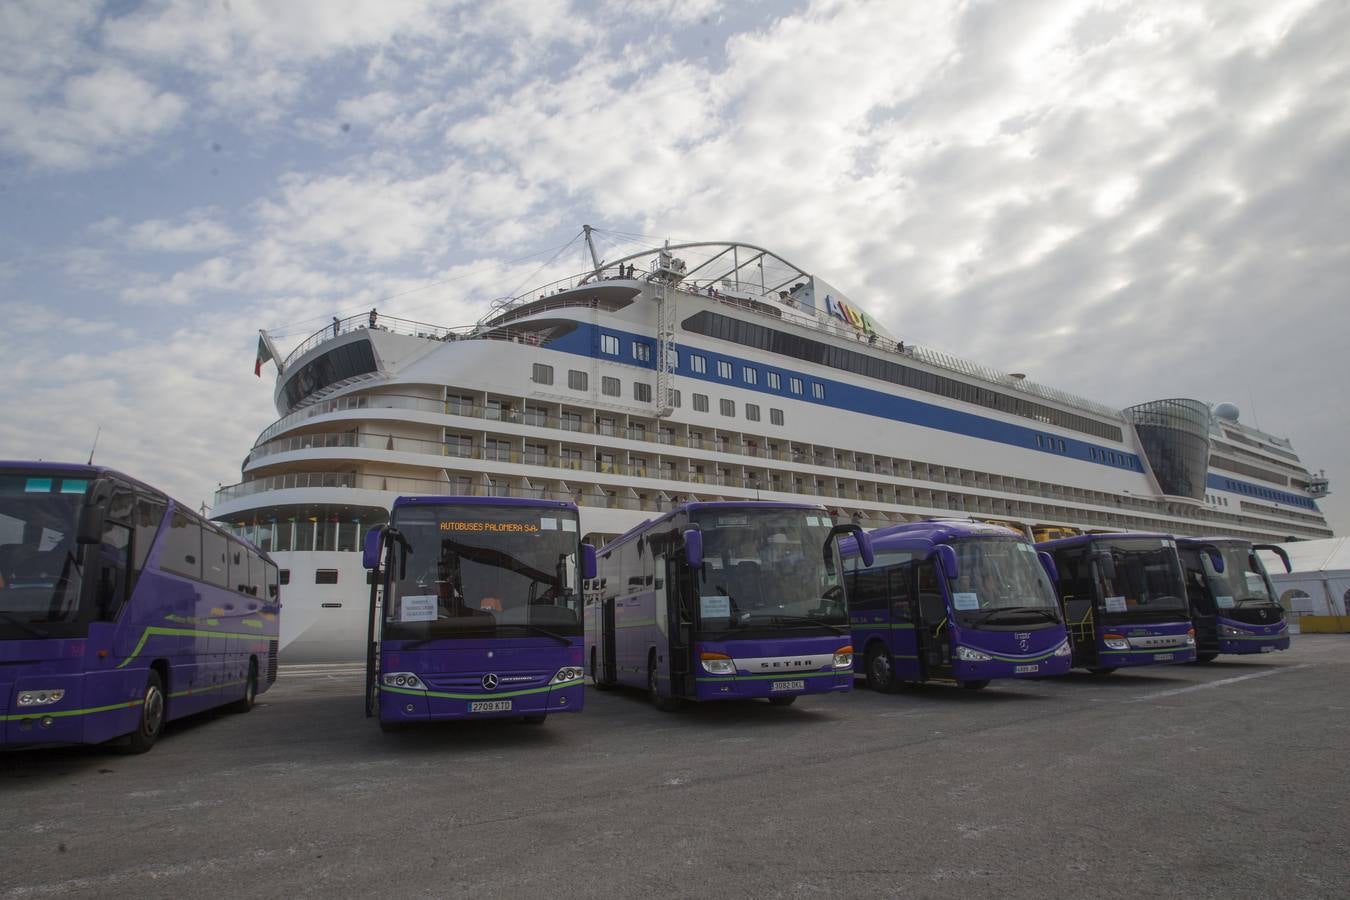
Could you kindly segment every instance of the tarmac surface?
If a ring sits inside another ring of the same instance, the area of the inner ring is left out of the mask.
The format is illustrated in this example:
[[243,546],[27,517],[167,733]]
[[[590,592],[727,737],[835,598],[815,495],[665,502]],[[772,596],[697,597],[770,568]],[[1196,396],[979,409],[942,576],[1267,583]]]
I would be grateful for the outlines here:
[[803,698],[787,709],[759,703],[709,705],[660,714],[639,693],[587,691],[585,713],[552,716],[543,726],[504,721],[440,725],[386,735],[362,715],[361,674],[352,666],[283,667],[280,680],[248,715],[211,714],[173,725],[150,754],[128,757],[91,747],[0,754],[0,898],[58,897],[499,896],[503,897],[784,896],[1120,897],[1165,894],[1241,897],[1342,897],[1350,880],[1350,636],[1298,635],[1288,652],[1110,675],[996,683],[981,693],[938,687]]

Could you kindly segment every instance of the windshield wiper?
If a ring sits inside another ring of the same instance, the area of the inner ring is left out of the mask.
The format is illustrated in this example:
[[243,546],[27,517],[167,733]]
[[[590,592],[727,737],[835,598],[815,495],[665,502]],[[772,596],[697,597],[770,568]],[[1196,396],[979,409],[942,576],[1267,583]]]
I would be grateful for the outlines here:
[[498,624],[497,629],[508,628],[523,628],[531,631],[557,640],[567,645],[571,645],[572,641],[565,636],[540,626],[528,623],[509,623],[507,624]]
[[6,622],[16,626],[33,635],[38,637],[45,638],[49,637],[49,633],[9,614],[10,613],[0,612],[0,618]]
[[977,623],[982,624],[988,621],[996,615],[1003,613],[1014,613],[1018,614],[1033,613],[1039,614],[1054,622],[1059,622],[1059,617],[1053,610],[1043,607],[1021,606],[1014,606],[1010,607],[999,607],[980,611]]
[[805,626],[822,627],[830,629],[841,635],[850,634],[848,627],[822,621],[817,618],[809,616],[781,615],[773,615],[768,617],[773,624],[791,624],[801,627]]

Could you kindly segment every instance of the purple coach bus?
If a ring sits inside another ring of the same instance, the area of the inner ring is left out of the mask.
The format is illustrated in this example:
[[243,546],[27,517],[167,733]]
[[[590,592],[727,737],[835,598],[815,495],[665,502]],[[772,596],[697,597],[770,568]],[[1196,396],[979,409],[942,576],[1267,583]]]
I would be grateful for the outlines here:
[[862,542],[861,554],[870,561],[870,542],[856,525],[835,525],[823,507],[773,502],[703,502],[687,504],[633,529],[600,550],[599,573],[586,597],[586,647],[591,673],[599,690],[619,684],[646,689],[655,706],[669,712],[685,701],[764,698],[777,705],[790,705],[799,694],[850,691],[852,659],[846,605],[840,581],[836,538],[852,533]]
[[869,569],[859,568],[853,541],[842,541],[856,670],[875,691],[892,692],[903,682],[939,682],[979,690],[993,679],[1058,675],[1069,671],[1071,654],[1062,615],[1052,583],[1053,563],[1021,535],[1006,528],[974,522],[945,520],[898,525],[869,532],[876,563]]
[[1279,557],[1286,570],[1290,570],[1289,558],[1283,549],[1274,545],[1254,545],[1240,538],[1213,537],[1209,538],[1177,538],[1177,545],[1186,580],[1186,587],[1192,620],[1195,627],[1199,662],[1213,661],[1219,653],[1254,654],[1290,649],[1290,638],[1282,607],[1256,550],[1267,550]]
[[418,721],[512,717],[540,724],[550,712],[581,712],[583,700],[581,581],[595,573],[595,549],[580,541],[577,507],[559,501],[482,497],[399,497],[392,507],[390,524],[370,530],[365,543],[365,566],[372,570],[366,710],[387,732]]
[[157,741],[167,721],[225,704],[244,712],[275,679],[279,609],[277,568],[265,555],[144,484],[102,467],[32,462],[0,462],[0,747],[103,742],[119,739],[130,752],[145,752]]
[[1119,667],[1195,661],[1196,655],[1195,632],[1189,617],[1187,597],[1175,540],[1169,535],[1137,533],[1083,535],[1040,543],[1036,546],[1050,554],[1057,569],[1059,590],[1073,652],[1073,665],[1097,674],[1108,674]]

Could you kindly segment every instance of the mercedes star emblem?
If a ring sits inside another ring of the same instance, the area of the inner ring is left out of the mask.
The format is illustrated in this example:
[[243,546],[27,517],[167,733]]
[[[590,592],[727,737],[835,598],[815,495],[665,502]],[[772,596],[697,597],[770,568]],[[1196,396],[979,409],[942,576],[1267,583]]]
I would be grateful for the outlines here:
[[494,674],[490,673],[483,676],[481,684],[485,690],[494,690],[498,684],[498,676]]

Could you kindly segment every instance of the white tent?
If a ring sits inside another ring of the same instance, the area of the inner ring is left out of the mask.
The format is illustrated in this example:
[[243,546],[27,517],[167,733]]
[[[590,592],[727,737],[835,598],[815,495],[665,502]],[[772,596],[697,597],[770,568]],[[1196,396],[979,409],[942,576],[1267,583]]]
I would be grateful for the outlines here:
[[1289,555],[1292,572],[1286,573],[1282,564],[1273,554],[1262,552],[1262,558],[1283,606],[1294,615],[1346,615],[1350,605],[1350,538],[1332,538],[1322,540],[1291,542],[1280,545]]

